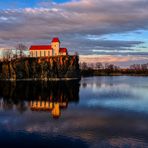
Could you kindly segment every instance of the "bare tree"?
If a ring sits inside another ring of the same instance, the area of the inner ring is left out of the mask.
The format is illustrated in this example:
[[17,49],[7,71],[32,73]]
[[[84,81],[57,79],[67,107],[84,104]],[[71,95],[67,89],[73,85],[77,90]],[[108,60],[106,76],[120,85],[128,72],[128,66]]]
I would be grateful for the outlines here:
[[139,71],[141,69],[141,65],[139,64],[134,64],[130,66],[130,69],[137,71]]
[[19,51],[19,55],[20,59],[24,54],[25,56],[24,51],[28,50],[27,49],[27,46],[21,43],[17,45],[16,48],[16,58],[18,54],[17,54]]
[[94,63],[91,63],[90,66],[91,69],[94,69]]
[[99,62],[97,62],[95,67],[96,67],[97,70],[102,69],[103,69],[103,64]]
[[4,49],[3,48],[2,53],[3,60],[11,60],[11,59],[13,55],[12,49]]
[[148,65],[146,64],[142,64],[141,67],[142,70],[145,71],[148,69]]
[[113,64],[109,64],[107,63],[106,62],[105,67],[106,72],[116,72],[120,70],[120,67]]
[[87,64],[88,63],[84,62],[80,64],[81,69],[83,70],[87,70],[88,68]]

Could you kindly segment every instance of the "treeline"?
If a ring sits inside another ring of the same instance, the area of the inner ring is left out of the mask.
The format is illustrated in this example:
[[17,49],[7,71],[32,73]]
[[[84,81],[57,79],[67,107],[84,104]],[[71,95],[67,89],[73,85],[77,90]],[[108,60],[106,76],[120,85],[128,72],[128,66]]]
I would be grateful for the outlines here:
[[1,51],[1,56],[0,61],[9,61],[20,58],[28,57],[29,56],[28,51],[28,50],[27,46],[21,43],[19,44],[17,44],[13,49],[11,48],[6,48],[2,50]]
[[108,75],[146,75],[144,76],[148,75],[148,63],[144,64],[135,64],[128,66],[130,67],[125,68],[118,66],[114,64],[111,64],[105,63],[106,64],[100,63],[93,64],[95,63],[88,64],[84,62],[82,63],[80,63],[81,75],[84,76],[99,76],[103,75],[101,76]]

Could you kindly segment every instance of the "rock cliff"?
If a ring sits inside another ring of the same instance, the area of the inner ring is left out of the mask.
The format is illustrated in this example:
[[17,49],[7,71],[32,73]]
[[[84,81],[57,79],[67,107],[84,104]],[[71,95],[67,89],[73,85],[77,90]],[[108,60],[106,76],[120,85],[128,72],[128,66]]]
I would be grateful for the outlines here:
[[0,62],[0,79],[3,80],[44,80],[61,79],[76,78],[80,78],[79,59],[79,57],[75,55],[73,56],[58,56],[54,57],[38,58],[24,58],[14,59],[10,61],[6,61]]

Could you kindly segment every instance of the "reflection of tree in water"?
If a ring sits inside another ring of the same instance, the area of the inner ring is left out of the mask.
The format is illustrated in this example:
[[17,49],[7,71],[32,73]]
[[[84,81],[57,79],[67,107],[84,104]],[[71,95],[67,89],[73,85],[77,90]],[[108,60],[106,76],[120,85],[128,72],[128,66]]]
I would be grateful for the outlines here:
[[5,110],[10,110],[15,109],[19,111],[19,112],[23,112],[27,110],[29,106],[32,111],[50,111],[54,118],[55,117],[59,117],[61,112],[61,109],[67,108],[69,102],[78,102],[79,100],[79,81],[54,81],[50,82],[40,81],[29,81],[27,82],[1,82],[0,85],[0,98],[2,98],[0,102],[0,106]]

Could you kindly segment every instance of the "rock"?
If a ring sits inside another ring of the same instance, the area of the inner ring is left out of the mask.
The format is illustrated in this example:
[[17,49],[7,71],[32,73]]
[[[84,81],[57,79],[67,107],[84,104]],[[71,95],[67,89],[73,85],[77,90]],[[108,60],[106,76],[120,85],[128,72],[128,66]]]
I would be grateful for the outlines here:
[[53,79],[70,78],[80,78],[79,60],[78,56],[74,55],[75,56],[59,56],[55,57],[37,58],[27,58],[15,59],[11,61],[5,61],[0,63],[0,79],[3,80],[23,80],[28,79],[33,80],[31,79],[38,80],[49,80]]

